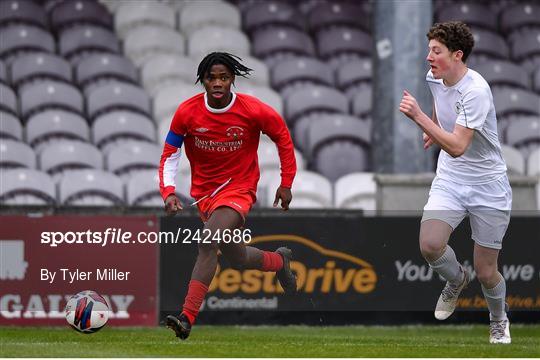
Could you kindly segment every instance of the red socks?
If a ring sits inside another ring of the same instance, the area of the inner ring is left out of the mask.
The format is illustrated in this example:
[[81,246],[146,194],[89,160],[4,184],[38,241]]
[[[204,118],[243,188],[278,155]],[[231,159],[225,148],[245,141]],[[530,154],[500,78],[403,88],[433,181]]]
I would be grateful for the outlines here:
[[191,325],[193,325],[198,314],[202,303],[208,291],[208,286],[201,282],[197,280],[191,280],[188,287],[188,292],[186,296],[182,311],[186,316],[190,322]]
[[260,269],[263,271],[272,272],[276,272],[282,269],[283,267],[283,259],[281,255],[277,253],[273,252],[264,251],[263,254],[262,268]]

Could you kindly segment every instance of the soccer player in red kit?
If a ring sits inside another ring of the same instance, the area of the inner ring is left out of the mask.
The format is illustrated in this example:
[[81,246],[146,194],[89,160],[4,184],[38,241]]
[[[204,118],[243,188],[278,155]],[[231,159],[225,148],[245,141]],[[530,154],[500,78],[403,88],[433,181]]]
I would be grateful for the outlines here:
[[[218,236],[226,229],[237,229],[243,226],[248,213],[256,199],[256,191],[259,178],[258,156],[257,152],[261,130],[277,144],[281,165],[281,185],[276,192],[274,206],[280,203],[283,210],[288,210],[292,197],[291,188],[296,171],[296,164],[293,144],[285,122],[276,111],[256,98],[245,94],[235,93],[230,90],[236,76],[247,76],[251,70],[239,62],[239,57],[224,52],[214,52],[207,55],[198,66],[197,81],[204,85],[205,93],[198,94],[180,104],[173,118],[165,143],[159,167],[160,191],[165,203],[165,211],[172,216],[183,208],[175,193],[174,185],[183,142],[190,163],[192,174],[191,196],[195,199],[206,230]],[[233,267],[237,268],[276,272],[278,280],[286,293],[296,293],[296,278],[290,268],[291,251],[283,246],[272,253],[239,243],[213,241],[209,244],[199,243],[197,256],[182,311],[179,316],[167,315],[166,325],[175,331],[177,337],[184,340],[188,337],[217,268],[218,250],[227,258]]]

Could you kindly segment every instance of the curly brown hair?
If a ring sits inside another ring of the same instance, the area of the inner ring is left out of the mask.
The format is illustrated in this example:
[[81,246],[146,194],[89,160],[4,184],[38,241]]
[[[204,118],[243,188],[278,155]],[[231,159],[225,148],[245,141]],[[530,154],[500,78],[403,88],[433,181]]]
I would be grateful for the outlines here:
[[429,41],[430,40],[434,39],[442,43],[452,52],[460,50],[464,53],[461,61],[465,62],[470,54],[474,45],[474,38],[469,28],[465,23],[458,21],[448,21],[450,22],[437,23],[432,26],[426,35]]

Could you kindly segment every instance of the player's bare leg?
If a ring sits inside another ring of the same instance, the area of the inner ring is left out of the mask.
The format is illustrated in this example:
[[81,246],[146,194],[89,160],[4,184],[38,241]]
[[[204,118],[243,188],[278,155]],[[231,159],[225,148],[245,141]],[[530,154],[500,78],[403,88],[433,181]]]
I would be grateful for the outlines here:
[[442,320],[446,319],[454,312],[460,292],[468,285],[470,277],[468,273],[460,264],[457,260],[454,252],[448,244],[449,238],[453,230],[451,226],[442,220],[435,219],[431,219],[426,221],[422,222],[420,232],[420,249],[423,256],[429,264],[431,268],[448,281],[447,282],[438,300],[434,314],[437,319]]
[[474,252],[474,266],[477,277],[482,286],[482,290],[484,294],[490,314],[490,343],[497,344],[495,343],[507,344],[511,343],[511,339],[509,327],[509,321],[507,317],[507,306],[505,302],[506,292],[506,285],[503,276],[499,273],[497,262],[499,250],[490,248],[484,247],[475,243]]
[[[219,247],[219,242],[213,242],[209,244],[200,243],[198,247],[198,255],[192,273],[191,279],[182,312],[179,316],[175,316],[171,315],[167,316],[166,325],[175,331],[177,337],[183,340],[189,336],[192,327],[198,314],[200,307],[206,295],[209,286],[215,274],[217,266],[217,254]],[[239,227],[242,223],[242,218],[237,212],[229,208],[222,207],[215,210],[210,217],[205,225],[204,229],[209,229],[213,235],[217,231],[221,232],[226,229],[234,229]]]
[[[296,292],[297,288],[296,278],[290,267],[290,262],[292,259],[292,251],[285,247],[278,248],[274,253],[261,250],[251,246],[247,246],[241,243],[222,243],[220,246],[221,251],[231,264],[233,268],[242,269],[256,269],[264,271],[276,271],[278,280],[286,293],[291,294]],[[276,257],[276,254],[280,256],[280,258]]]

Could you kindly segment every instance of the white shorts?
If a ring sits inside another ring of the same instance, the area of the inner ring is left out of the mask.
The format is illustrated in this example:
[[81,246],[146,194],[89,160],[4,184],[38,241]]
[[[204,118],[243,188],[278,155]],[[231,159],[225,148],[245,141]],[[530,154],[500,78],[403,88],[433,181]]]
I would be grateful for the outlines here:
[[428,201],[424,208],[422,222],[432,219],[437,219],[448,223],[454,230],[468,214],[470,219],[473,240],[478,244],[485,247],[501,250],[503,238],[509,223],[512,200],[512,191],[507,176],[505,175],[497,180],[485,184],[475,185],[465,185],[435,177],[432,183]]

